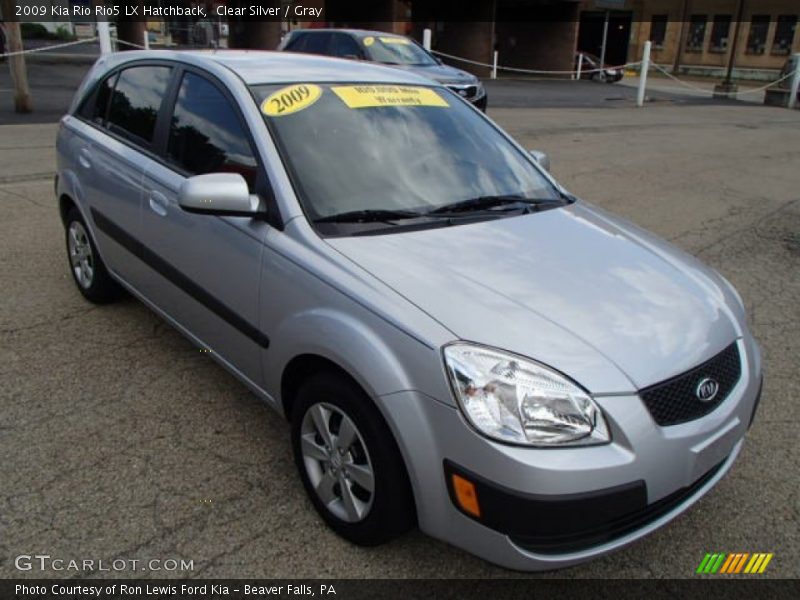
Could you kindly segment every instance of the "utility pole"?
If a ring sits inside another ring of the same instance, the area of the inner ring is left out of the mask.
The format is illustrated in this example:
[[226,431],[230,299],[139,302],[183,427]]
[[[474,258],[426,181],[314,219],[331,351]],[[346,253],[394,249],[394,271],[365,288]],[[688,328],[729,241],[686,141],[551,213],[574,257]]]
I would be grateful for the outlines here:
[[672,71],[673,75],[677,75],[681,63],[683,48],[685,47],[687,34],[687,21],[689,13],[689,0],[684,0],[683,4],[680,29],[678,39]]
[[[17,54],[8,57],[11,77],[14,88],[15,111],[19,113],[30,113],[33,109],[32,100],[28,83],[24,54]],[[2,12],[5,23],[8,53],[21,52],[23,48],[21,33],[15,12],[15,0],[2,0]]]
[[[273,50],[281,40],[281,21],[254,21],[241,17],[230,17],[228,21],[229,25],[229,48]],[[244,8],[248,6],[249,0],[229,0],[227,4],[231,7]],[[261,5],[265,7],[279,8],[281,4],[280,0],[262,0]]]
[[608,31],[610,15],[610,11],[605,9],[604,21],[603,25],[601,50],[599,67],[601,70],[597,73],[597,77],[604,80],[606,75],[605,66],[605,61],[607,45]]
[[714,87],[714,98],[724,98],[735,97],[739,87],[733,83],[732,77],[740,32],[741,22],[743,18],[745,0],[739,0],[735,25],[728,61],[726,76],[722,82]]
[[[128,43],[118,44],[118,50],[124,51],[129,50],[136,50],[141,47],[146,28],[146,23],[141,16],[131,17],[119,16],[117,22],[117,32],[118,40]],[[133,6],[138,7],[138,15],[143,15],[142,0],[129,0],[127,4]]]

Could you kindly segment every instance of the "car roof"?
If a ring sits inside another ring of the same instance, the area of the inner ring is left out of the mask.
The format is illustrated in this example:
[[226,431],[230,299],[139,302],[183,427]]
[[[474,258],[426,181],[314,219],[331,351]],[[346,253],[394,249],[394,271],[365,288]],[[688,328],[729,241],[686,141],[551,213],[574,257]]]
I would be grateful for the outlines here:
[[110,67],[134,60],[154,59],[179,61],[202,67],[217,63],[236,73],[247,85],[279,83],[326,82],[391,83],[396,84],[437,85],[431,80],[404,70],[369,63],[309,54],[287,52],[252,50],[197,50],[183,51],[161,50],[115,52],[106,63]]

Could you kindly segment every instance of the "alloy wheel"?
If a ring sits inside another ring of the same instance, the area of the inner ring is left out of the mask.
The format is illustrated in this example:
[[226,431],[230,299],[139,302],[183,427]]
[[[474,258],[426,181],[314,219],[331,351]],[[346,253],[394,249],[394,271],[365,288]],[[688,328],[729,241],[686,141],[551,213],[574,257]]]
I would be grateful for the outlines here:
[[94,276],[94,259],[91,244],[84,226],[79,221],[72,221],[69,226],[68,233],[68,246],[70,262],[75,278],[78,283],[82,288],[87,289],[91,287]]
[[311,484],[320,500],[331,513],[341,520],[352,523],[359,522],[366,518],[373,503],[375,478],[371,460],[363,438],[353,420],[339,408],[327,403],[317,403],[310,406],[304,415],[301,427],[301,449],[305,469]]

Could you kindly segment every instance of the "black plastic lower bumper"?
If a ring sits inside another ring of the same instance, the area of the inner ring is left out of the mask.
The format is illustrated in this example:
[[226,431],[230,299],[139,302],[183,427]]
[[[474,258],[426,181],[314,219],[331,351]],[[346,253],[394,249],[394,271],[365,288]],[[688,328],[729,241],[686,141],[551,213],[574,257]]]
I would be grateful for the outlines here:
[[[510,537],[512,542],[523,549],[542,554],[558,554],[579,551],[611,541],[643,527],[672,510],[692,495],[716,474],[724,462],[720,463],[692,484],[652,504],[648,504],[646,484],[641,480],[622,485],[580,494],[556,495],[535,495],[525,494],[499,486],[445,459],[444,471],[451,500],[462,513],[488,527]],[[476,517],[460,509],[452,482],[452,474],[457,474],[474,484],[480,508],[480,517]]]

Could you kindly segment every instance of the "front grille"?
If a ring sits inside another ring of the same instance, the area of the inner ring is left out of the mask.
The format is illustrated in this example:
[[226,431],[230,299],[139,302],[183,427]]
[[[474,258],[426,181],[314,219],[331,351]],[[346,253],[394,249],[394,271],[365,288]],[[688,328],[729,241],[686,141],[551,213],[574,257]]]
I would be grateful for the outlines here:
[[[641,390],[640,395],[656,423],[662,426],[676,425],[696,419],[709,413],[722,403],[741,378],[741,362],[738,346],[735,342],[724,350],[706,362],[683,374]],[[702,401],[698,398],[697,391],[698,386],[706,377],[717,381],[718,391],[710,401]]]

